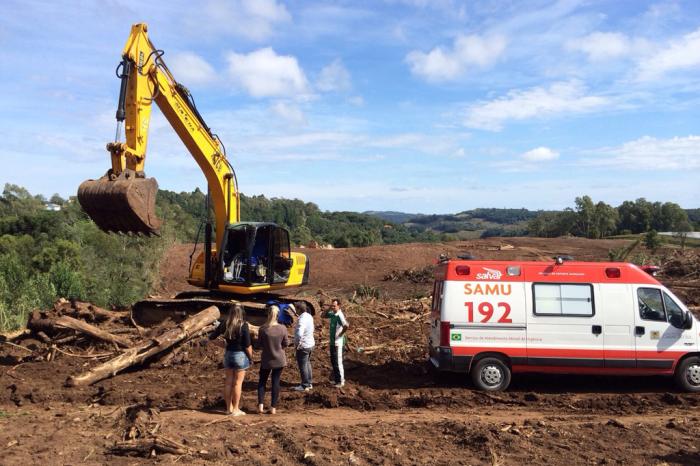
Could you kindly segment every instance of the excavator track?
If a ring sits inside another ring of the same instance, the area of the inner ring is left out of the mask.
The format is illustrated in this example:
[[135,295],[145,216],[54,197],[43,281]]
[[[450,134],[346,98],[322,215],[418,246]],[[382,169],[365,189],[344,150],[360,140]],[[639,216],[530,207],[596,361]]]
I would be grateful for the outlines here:
[[142,326],[155,326],[167,320],[179,322],[196,313],[212,305],[217,306],[223,316],[227,315],[232,306],[237,303],[243,305],[246,312],[246,319],[255,325],[261,325],[265,319],[265,309],[268,301],[273,300],[291,304],[302,301],[315,311],[320,310],[320,305],[315,298],[308,296],[263,294],[252,296],[245,296],[222,293],[214,291],[194,291],[181,293],[172,298],[150,298],[135,303],[132,307],[132,317],[136,323]]

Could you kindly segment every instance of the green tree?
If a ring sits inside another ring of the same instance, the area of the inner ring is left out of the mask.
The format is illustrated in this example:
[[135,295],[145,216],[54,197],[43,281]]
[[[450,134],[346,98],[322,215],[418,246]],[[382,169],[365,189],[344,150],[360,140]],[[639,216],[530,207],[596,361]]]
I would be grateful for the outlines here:
[[646,248],[654,252],[662,245],[662,239],[655,230],[651,230],[645,234],[643,242]]
[[575,210],[577,215],[576,224],[576,230],[573,234],[590,238],[597,236],[594,230],[595,226],[595,206],[592,200],[589,196],[585,195],[584,196],[575,198]]
[[593,226],[594,238],[601,238],[615,233],[617,229],[618,219],[618,210],[601,201],[595,205],[593,217]]

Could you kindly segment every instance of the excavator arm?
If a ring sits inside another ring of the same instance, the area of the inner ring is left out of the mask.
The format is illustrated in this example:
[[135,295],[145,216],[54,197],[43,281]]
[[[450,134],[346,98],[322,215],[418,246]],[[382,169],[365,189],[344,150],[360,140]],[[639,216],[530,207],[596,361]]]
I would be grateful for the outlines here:
[[[236,296],[253,295],[258,296],[287,288],[300,286],[308,282],[309,262],[304,254],[291,251],[288,231],[276,224],[260,222],[240,222],[239,194],[235,173],[226,157],[224,146],[201,117],[188,90],[177,82],[163,61],[163,52],[153,46],[148,37],[146,24],[134,24],[126,44],[117,71],[121,85],[116,117],[118,123],[115,141],[106,145],[111,157],[111,166],[105,175],[97,180],[88,180],[79,185],[78,196],[81,206],[102,230],[129,233],[158,234],[161,223],[155,213],[155,202],[158,186],[155,178],[147,178],[144,171],[147,155],[148,132],[153,101],[157,105],[202,170],[207,180],[210,201],[214,211],[216,233],[215,242],[211,240],[211,223],[207,222],[203,252],[198,255],[190,269],[189,283],[205,289]],[[122,123],[126,140],[120,141]]]
[[[79,188],[78,197],[83,208],[102,230],[108,231],[158,234],[161,223],[155,213],[155,199],[158,187],[154,178],[146,178],[144,170],[146,159],[151,106],[154,101],[198,164],[207,180],[216,223],[216,244],[221,245],[227,224],[239,222],[240,208],[235,174],[226,157],[224,146],[201,117],[188,90],[176,81],[162,59],[163,52],[155,48],[147,36],[147,24],[134,24],[122,54],[122,61],[116,71],[122,82],[116,116],[118,123],[116,140],[106,145],[111,157],[111,167],[103,178],[83,182]],[[119,142],[120,125],[124,123],[125,142]]]

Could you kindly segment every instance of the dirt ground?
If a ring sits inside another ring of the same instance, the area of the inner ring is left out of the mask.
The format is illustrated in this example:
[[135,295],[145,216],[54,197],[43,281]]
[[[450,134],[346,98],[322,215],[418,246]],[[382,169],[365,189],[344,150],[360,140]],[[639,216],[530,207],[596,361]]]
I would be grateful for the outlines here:
[[[515,377],[508,392],[488,394],[473,390],[465,375],[434,378],[426,365],[430,271],[439,254],[469,253],[478,258],[549,260],[555,254],[571,254],[578,259],[601,260],[625,242],[611,240],[507,238],[440,244],[417,244],[336,250],[304,249],[311,262],[311,284],[301,291],[310,295],[319,291],[345,299],[345,311],[352,325],[345,359],[347,386],[338,390],[329,383],[328,334],[325,321],[316,317],[317,347],[313,357],[314,391],[299,394],[290,388],[300,382],[290,349],[288,356],[291,365],[283,371],[280,410],[276,416],[252,414],[256,404],[257,364],[247,373],[241,408],[250,414],[239,419],[223,415],[221,348],[199,337],[165,357],[87,387],[68,388],[64,380],[116,354],[111,345],[78,339],[51,352],[50,345],[32,337],[0,345],[0,464],[134,464],[140,462],[198,464],[295,464],[700,464],[700,395],[678,392],[669,379],[529,375]],[[700,305],[700,287],[696,273],[700,260],[696,253],[665,252],[662,263],[671,273],[660,278],[690,305]],[[175,246],[164,261],[161,294],[170,295],[188,288],[184,279],[191,245]],[[124,317],[119,323],[100,326],[134,342],[142,338]],[[180,451],[167,453],[154,439],[172,441]],[[122,448],[124,444],[147,446],[139,451]],[[55,312],[71,311],[68,303]]]

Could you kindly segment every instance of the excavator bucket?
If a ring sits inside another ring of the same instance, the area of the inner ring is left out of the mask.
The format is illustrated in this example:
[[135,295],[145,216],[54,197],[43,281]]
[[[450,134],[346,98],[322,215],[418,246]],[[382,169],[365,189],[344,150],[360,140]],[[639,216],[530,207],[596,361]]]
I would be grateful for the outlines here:
[[158,235],[162,221],[155,215],[155,201],[158,188],[158,184],[154,178],[140,178],[111,180],[106,177],[95,180],[86,180],[79,186],[78,199],[83,209],[101,230],[109,232],[134,233],[142,233],[148,235]]

